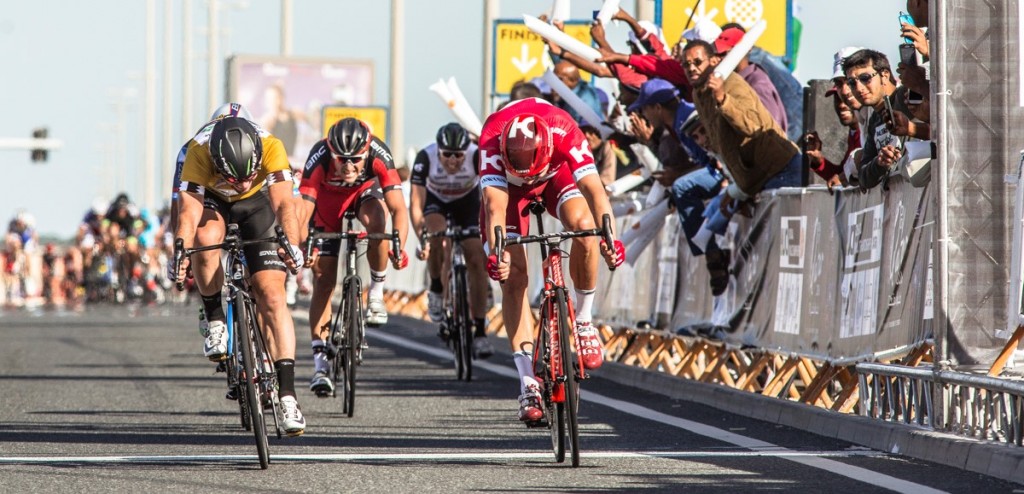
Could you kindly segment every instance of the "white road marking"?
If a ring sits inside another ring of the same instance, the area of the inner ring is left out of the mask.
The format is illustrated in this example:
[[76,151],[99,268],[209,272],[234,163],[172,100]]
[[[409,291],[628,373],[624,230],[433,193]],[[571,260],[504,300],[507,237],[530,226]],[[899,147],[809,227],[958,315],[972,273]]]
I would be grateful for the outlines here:
[[[511,452],[451,453],[450,452],[426,453],[364,454],[355,453],[339,454],[271,454],[271,460],[275,462],[345,462],[378,461],[394,462],[403,461],[459,461],[502,460],[550,460],[552,453]],[[9,464],[96,464],[151,463],[217,462],[255,461],[257,455],[144,455],[134,456],[112,455],[108,456],[72,456],[60,457],[46,456],[0,457],[0,465]],[[831,457],[874,456],[883,455],[879,452],[862,450],[843,451],[806,451],[800,452],[752,451],[714,452],[692,451],[657,451],[641,452],[619,451],[586,451],[585,456],[589,458],[609,458],[613,459],[650,457],[661,458],[776,457],[798,456]]]
[[[778,453],[778,457],[843,476],[869,484],[903,493],[941,493],[946,492],[870,470],[819,457],[799,455],[797,451],[700,423],[665,414],[657,411],[620,400],[614,399],[583,389],[580,395],[581,400],[607,406],[617,411],[675,427],[719,441],[731,444],[758,452],[771,452]],[[372,338],[378,338],[390,344],[444,358],[451,358],[451,352],[395,336],[378,330],[368,334]],[[518,372],[513,368],[475,360],[474,367],[478,367],[500,375],[518,379]],[[582,457],[590,456],[590,452],[582,451]]]

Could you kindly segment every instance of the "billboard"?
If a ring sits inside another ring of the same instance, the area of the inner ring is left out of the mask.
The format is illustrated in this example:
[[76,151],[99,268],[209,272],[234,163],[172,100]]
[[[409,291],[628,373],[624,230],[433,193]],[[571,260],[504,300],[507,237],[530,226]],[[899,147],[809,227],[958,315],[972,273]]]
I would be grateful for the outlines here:
[[253,116],[255,121],[283,141],[292,165],[302,166],[312,145],[322,138],[322,111],[325,105],[358,106],[369,105],[373,99],[373,62],[367,60],[321,59],[238,55],[228,59],[228,100],[241,103]]
[[[546,51],[546,44],[542,38],[530,30],[521,19],[502,19],[494,21],[492,34],[493,40],[493,74],[491,84],[492,94],[504,96],[508,95],[514,83],[523,80],[527,81],[540,76],[550,67],[550,59]],[[583,21],[564,21],[564,32],[589,46],[593,43],[590,34],[590,23]],[[593,80],[592,74],[580,70],[582,79],[589,82]]]
[[367,124],[372,134],[386,141],[389,134],[388,115],[388,106],[366,106],[362,107],[350,106],[327,105],[323,107],[322,121],[322,137],[327,135],[329,128],[335,123],[344,118],[352,117],[360,120]]
[[656,0],[655,9],[655,22],[662,27],[665,39],[670,47],[674,45],[687,27],[693,27],[700,19],[708,19],[720,26],[727,23],[736,22],[748,29],[762,19],[767,20],[767,29],[756,45],[777,56],[793,56],[790,38],[792,4],[790,0],[706,0],[698,2],[693,0]]

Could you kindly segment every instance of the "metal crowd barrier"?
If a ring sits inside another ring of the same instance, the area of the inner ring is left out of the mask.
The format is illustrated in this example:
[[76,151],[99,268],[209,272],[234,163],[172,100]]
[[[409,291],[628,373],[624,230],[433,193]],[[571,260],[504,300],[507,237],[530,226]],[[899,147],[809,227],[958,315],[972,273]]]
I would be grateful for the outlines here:
[[915,367],[869,363],[856,364],[859,382],[861,415],[884,421],[908,424],[980,440],[995,441],[1017,446],[1024,444],[1024,382],[1003,378],[997,378],[947,370],[933,367]]

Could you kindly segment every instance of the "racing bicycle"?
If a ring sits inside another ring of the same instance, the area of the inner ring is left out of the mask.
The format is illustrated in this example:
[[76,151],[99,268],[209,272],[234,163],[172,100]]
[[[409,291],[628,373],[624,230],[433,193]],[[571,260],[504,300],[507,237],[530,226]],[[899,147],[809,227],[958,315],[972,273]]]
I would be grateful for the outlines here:
[[579,401],[579,382],[589,377],[581,363],[580,342],[574,326],[575,314],[563,277],[563,260],[569,254],[559,246],[566,239],[600,235],[609,246],[613,245],[610,215],[605,214],[602,219],[602,227],[587,230],[544,233],[541,218],[544,208],[542,203],[535,201],[529,205],[530,212],[536,216],[539,232],[535,235],[506,238],[501,225],[494,226],[495,254],[501,260],[505,246],[539,243],[542,255],[544,284],[540,309],[540,326],[534,346],[534,372],[542,384],[542,399],[545,411],[544,420],[526,424],[530,427],[547,427],[550,431],[556,462],[563,463],[568,449],[573,467],[579,467],[580,457],[578,415]]
[[[185,257],[197,252],[213,250],[223,250],[227,253],[224,288],[228,301],[225,308],[226,322],[228,328],[227,359],[222,367],[227,373],[228,391],[238,399],[242,427],[254,433],[260,467],[265,470],[270,463],[265,412],[271,410],[277,437],[281,439],[283,418],[278,393],[278,381],[264,333],[258,321],[256,302],[249,284],[249,274],[243,250],[246,245],[268,242],[275,242],[291,255],[288,241],[281,227],[277,225],[274,237],[252,240],[242,240],[237,223],[228,224],[224,241],[214,245],[185,249],[181,238],[175,240],[173,260],[176,272]],[[178,290],[184,289],[184,283],[177,283]]]

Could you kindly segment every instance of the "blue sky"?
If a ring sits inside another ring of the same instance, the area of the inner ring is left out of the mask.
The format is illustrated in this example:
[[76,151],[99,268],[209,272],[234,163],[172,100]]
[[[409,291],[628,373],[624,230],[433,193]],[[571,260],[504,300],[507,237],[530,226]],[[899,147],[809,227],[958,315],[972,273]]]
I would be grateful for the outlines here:
[[[112,198],[115,184],[125,183],[130,196],[137,197],[143,159],[143,72],[145,68],[145,2],[138,0],[94,0],[87,2],[39,0],[8,3],[0,14],[0,59],[5,61],[5,74],[0,91],[0,137],[28,137],[34,127],[47,126],[51,136],[64,140],[65,148],[51,152],[48,163],[31,164],[28,151],[8,150],[0,154],[6,184],[0,194],[0,220],[5,224],[21,208],[35,215],[39,232],[70,238],[87,207],[98,197]],[[408,147],[429,144],[438,126],[452,119],[447,109],[427,87],[439,78],[454,76],[475,110],[480,111],[483,87],[483,2],[479,0],[406,0],[405,142]],[[374,104],[388,105],[390,2],[382,0],[294,0],[294,55],[305,57],[357,58],[375,61]],[[803,0],[799,4],[804,29],[797,74],[802,81],[830,77],[832,54],[842,46],[855,45],[877,48],[895,58],[899,41],[896,18],[905,1],[865,0],[858,2]],[[222,57],[233,53],[277,55],[280,51],[280,2],[273,0],[221,0],[227,6],[220,14]],[[171,160],[185,138],[181,121],[181,1],[173,2],[172,74],[162,74],[163,1],[157,0],[157,161]],[[206,102],[206,1],[192,0],[194,94],[193,127],[200,125],[214,105]],[[551,0],[504,0],[501,18],[515,18],[524,13],[538,14],[550,8]],[[573,18],[588,19],[601,0],[572,0]],[[608,28],[612,43],[622,47],[626,26]],[[162,149],[162,124],[172,128],[173,149]],[[171,99],[166,108],[160,102],[162,80],[171,82]],[[110,164],[120,156],[127,158],[127,169],[114,170]],[[623,7],[632,12],[634,1],[622,0]],[[123,118],[119,118],[118,104],[124,104]],[[124,123],[124,132],[116,132],[119,121]]]

